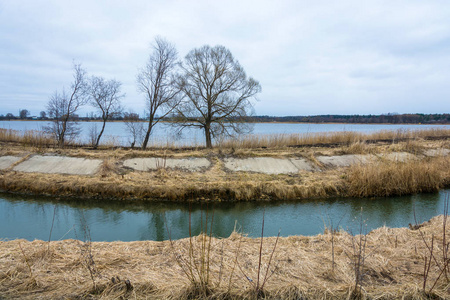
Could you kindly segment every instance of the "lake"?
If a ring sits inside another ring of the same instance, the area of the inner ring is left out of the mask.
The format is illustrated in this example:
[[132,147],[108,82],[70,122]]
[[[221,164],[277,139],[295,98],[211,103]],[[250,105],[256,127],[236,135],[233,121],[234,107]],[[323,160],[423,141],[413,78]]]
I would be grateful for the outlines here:
[[[399,125],[387,124],[335,124],[331,123],[321,124],[291,123],[254,123],[253,134],[259,135],[276,134],[295,134],[350,131],[369,133],[384,130],[408,130],[434,128],[439,128],[450,129],[450,125],[407,125],[403,124]],[[160,123],[155,128],[150,141],[150,145],[172,145],[187,146],[204,145],[204,135],[202,131],[195,129],[190,129],[184,132],[182,136],[177,136],[171,126],[165,123]],[[100,143],[108,143],[118,145],[126,146],[130,145],[129,135],[123,122],[108,122],[106,126],[104,134]],[[10,129],[23,131],[26,130],[41,130],[49,122],[39,121],[0,121],[0,128]],[[80,138],[83,143],[87,143],[89,139],[89,134],[92,128],[96,126],[99,131],[102,124],[101,122],[80,122],[79,124],[82,130]]]
[[368,231],[385,225],[391,227],[404,227],[415,223],[414,213],[419,223],[444,212],[445,199],[450,197],[450,190],[444,190],[438,193],[386,198],[340,199],[329,199],[294,202],[245,202],[205,204],[173,203],[164,202],[136,203],[113,201],[100,201],[76,199],[68,200],[42,197],[20,196],[0,192],[0,239],[23,238],[29,240],[39,239],[48,240],[51,231],[51,241],[71,238],[83,240],[87,229],[93,241],[106,241],[167,240],[170,234],[172,239],[189,237],[189,215],[191,218],[193,235],[199,234],[205,221],[205,216],[213,217],[213,235],[220,237],[228,237],[235,228],[251,237],[260,237],[263,214],[265,214],[265,236],[276,236],[280,229],[281,236],[300,235],[315,235],[323,232],[326,226],[338,227],[357,234],[361,216]]

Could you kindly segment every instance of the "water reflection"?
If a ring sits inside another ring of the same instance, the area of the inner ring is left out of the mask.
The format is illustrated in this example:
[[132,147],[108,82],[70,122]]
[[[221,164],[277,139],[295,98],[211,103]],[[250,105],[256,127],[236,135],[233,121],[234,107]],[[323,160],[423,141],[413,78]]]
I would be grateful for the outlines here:
[[191,218],[192,235],[197,235],[205,225],[207,214],[209,219],[214,218],[212,229],[214,236],[227,237],[235,227],[250,236],[256,237],[260,235],[263,211],[265,210],[265,236],[275,236],[281,228],[281,236],[298,235],[311,235],[322,233],[325,226],[332,224],[356,232],[362,208],[363,217],[369,230],[385,225],[391,227],[399,227],[414,223],[414,212],[419,223],[443,212],[444,199],[450,190],[434,194],[424,194],[402,197],[363,199],[335,199],[294,202],[254,202],[205,204],[122,202],[114,201],[74,200],[28,197],[0,194],[0,238],[6,239],[23,238],[30,240],[37,239],[48,240],[53,221],[51,240],[72,238],[83,239],[88,227],[92,240],[99,241],[165,240],[170,237],[176,239],[189,236],[189,218]]

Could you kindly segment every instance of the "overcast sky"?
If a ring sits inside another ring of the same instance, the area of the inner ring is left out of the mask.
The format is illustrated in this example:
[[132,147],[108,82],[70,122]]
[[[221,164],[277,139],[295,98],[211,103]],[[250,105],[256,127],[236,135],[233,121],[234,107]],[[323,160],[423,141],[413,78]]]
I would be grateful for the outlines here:
[[[28,109],[33,116],[44,110],[50,96],[55,90],[70,86],[72,78],[72,61],[81,62],[89,74],[117,79],[123,83],[124,106],[142,114],[144,107],[143,97],[136,91],[136,75],[138,68],[144,65],[150,52],[150,45],[158,34],[176,45],[181,60],[191,49],[206,45],[225,45],[244,68],[247,74],[260,82],[262,90],[255,105],[255,114],[262,115],[369,114],[394,113],[450,113],[450,0],[360,1],[260,1],[148,1],[38,0],[0,0],[0,114],[12,113],[17,115],[19,109]],[[80,115],[93,110],[87,106]]]

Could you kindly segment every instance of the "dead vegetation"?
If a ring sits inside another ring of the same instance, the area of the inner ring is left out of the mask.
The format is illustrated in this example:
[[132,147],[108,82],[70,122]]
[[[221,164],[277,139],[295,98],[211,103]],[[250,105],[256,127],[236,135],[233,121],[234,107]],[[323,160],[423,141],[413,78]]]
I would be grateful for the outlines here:
[[149,201],[155,200],[174,201],[243,201],[266,200],[293,200],[332,197],[362,197],[404,195],[425,192],[433,192],[450,185],[450,156],[402,161],[379,160],[365,164],[357,164],[346,168],[324,169],[320,172],[311,172],[303,171],[296,174],[277,174],[277,175],[241,172],[226,172],[218,159],[211,159],[214,164],[211,168],[203,172],[189,172],[160,167],[157,171],[141,172],[124,169],[116,158],[105,159],[98,174],[94,176],[83,176],[16,172],[11,170],[0,171],[0,189],[11,192],[24,192],[39,195],[70,196],[99,199],[133,200],[137,199]]
[[450,129],[437,129],[407,130],[402,129],[398,130],[384,130],[372,133],[365,133],[349,131],[347,132],[332,132],[312,133],[290,134],[254,135],[245,136],[239,139],[234,139],[226,140],[218,146],[222,148],[244,149],[267,148],[296,147],[317,146],[344,146],[368,144],[372,144],[377,142],[394,143],[418,140],[437,139],[447,139],[450,135]]
[[[448,220],[443,215],[421,225],[420,230],[382,227],[367,234],[354,236],[345,231],[329,232],[315,236],[268,237],[264,239],[263,247],[260,238],[251,239],[235,232],[229,237],[222,239],[204,235],[173,241],[155,242],[151,241],[129,242],[91,242],[90,254],[95,261],[95,289],[82,252],[83,242],[75,240],[56,241],[52,242],[16,240],[0,242],[0,297],[11,299],[59,298],[94,299],[300,299],[444,299],[450,298],[449,279],[443,273],[448,271]],[[203,264],[207,281],[207,293],[188,278],[175,257],[179,259],[192,259],[200,269]],[[429,261],[432,254],[431,264],[427,266],[426,281],[424,289],[424,261]],[[260,267],[261,274],[258,293],[254,292]],[[263,278],[266,273],[271,276],[268,281]],[[430,252],[432,238],[434,250]]]
[[[450,129],[432,128],[427,128],[419,130],[410,130],[406,129],[392,130],[383,130],[371,133],[365,133],[353,131],[307,133],[291,134],[247,135],[240,138],[226,139],[220,141],[215,148],[237,150],[244,149],[305,147],[318,146],[337,146],[348,147],[352,144],[355,149],[362,145],[382,142],[393,144],[404,142],[423,140],[444,140],[450,138]],[[21,131],[9,129],[0,128],[0,142],[9,143],[13,143],[25,147],[34,147],[43,149],[57,146],[56,142],[48,135],[42,131],[32,130]],[[200,149],[204,150],[204,147],[184,145],[182,146],[167,142],[163,143],[157,142],[147,150],[152,151],[164,149],[174,151],[194,149]],[[116,137],[110,137],[99,146],[103,150],[109,150],[113,148],[120,148],[121,146]],[[91,148],[88,144],[84,144],[78,141],[73,141],[66,146],[70,149],[77,148]]]
[[434,192],[447,185],[450,178],[450,159],[442,157],[439,158],[418,160],[410,160],[406,162],[393,162],[388,160],[362,165],[354,165],[347,170],[345,176],[348,190],[347,195],[353,197],[362,197],[403,195],[427,192]]

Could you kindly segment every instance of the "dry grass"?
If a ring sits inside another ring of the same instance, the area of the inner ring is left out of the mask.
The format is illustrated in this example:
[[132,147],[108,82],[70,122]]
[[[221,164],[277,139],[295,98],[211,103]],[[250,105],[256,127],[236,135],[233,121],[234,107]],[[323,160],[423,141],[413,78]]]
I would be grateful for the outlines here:
[[[83,258],[80,252],[82,242],[74,240],[52,242],[16,240],[0,242],[0,297],[15,299],[55,298],[86,299],[206,299],[255,299],[254,287],[249,279],[256,281],[259,262],[260,240],[233,233],[229,238],[208,240],[211,244],[209,267],[209,286],[207,295],[199,294],[197,287],[188,280],[174,255],[180,258],[199,257],[205,237],[201,236],[174,241],[156,242],[151,241],[131,242],[92,242],[91,247],[97,270],[96,276],[97,288],[93,290],[90,274],[83,264]],[[437,264],[433,263],[428,276],[427,294],[423,292],[423,261],[429,252],[422,239],[429,239],[434,236],[438,248],[443,236],[442,215],[426,223],[418,230],[382,227],[371,232],[366,236],[366,253],[371,253],[365,258],[360,294],[353,293],[355,283],[354,266],[348,254],[352,246],[352,236],[343,230],[334,234],[334,269],[332,265],[331,233],[314,236],[293,236],[279,239],[270,270],[271,277],[258,297],[266,299],[349,299],[352,295],[364,299],[449,299],[448,280],[441,276]],[[264,238],[265,246],[261,252],[261,262],[269,262],[276,237]],[[430,286],[437,280],[437,284],[429,294]],[[436,256],[437,262],[441,263],[440,257]],[[443,249],[436,248],[436,254]]]
[[141,199],[150,201],[155,200],[184,201],[235,201],[303,199],[342,195],[339,191],[340,180],[337,171],[330,171],[315,177],[312,173],[298,178],[287,175],[280,175],[250,174],[218,172],[192,173],[167,169],[161,169],[153,172],[131,172],[123,174],[117,171],[104,173],[100,172],[97,176],[89,177],[84,176],[9,172],[0,172],[0,188],[6,191],[61,196],[76,196],[86,198],[107,198],[125,200]]
[[[23,192],[37,194],[74,196],[88,198],[108,198],[124,200],[131,200],[208,201],[292,200],[342,196],[365,197],[411,194],[421,192],[434,191],[440,188],[450,186],[450,157],[423,158],[419,160],[411,160],[404,163],[392,162],[385,158],[362,165],[354,165],[348,168],[325,168],[316,158],[315,149],[302,149],[301,156],[323,170],[314,172],[302,171],[296,174],[281,174],[275,175],[246,172],[230,172],[225,169],[223,161],[217,151],[206,154],[213,165],[203,172],[189,172],[164,168],[155,171],[141,172],[123,168],[120,163],[123,159],[142,155],[146,152],[120,149],[105,151],[90,151],[82,149],[55,150],[57,154],[91,158],[99,158],[103,160],[101,170],[96,176],[82,176],[15,172],[10,169],[0,171],[0,189],[12,192]],[[154,154],[160,157],[185,157],[180,153],[168,151],[155,151]],[[263,156],[268,153],[274,155],[287,156],[283,151],[277,152],[269,150],[267,152],[257,151],[257,155]],[[384,154],[390,154],[389,146],[381,146],[381,148],[372,150]],[[323,148],[321,154],[332,153],[337,150]],[[192,152],[200,156],[203,152]],[[25,157],[30,153],[20,154]]]
[[335,145],[344,145],[349,146],[353,144],[363,144],[369,142],[373,143],[379,141],[393,143],[401,141],[421,139],[434,139],[441,138],[445,139],[450,137],[450,129],[424,129],[422,130],[398,130],[394,131],[388,130],[384,130],[372,133],[350,132],[333,132],[313,133],[291,134],[251,135],[236,139],[232,139],[226,140],[218,146],[222,148],[244,149],[265,148],[296,147],[326,145],[324,146]]
[[28,130],[23,132],[15,130],[10,129],[6,129],[0,128],[0,142],[14,143],[18,143],[22,145],[22,146],[40,148],[44,148],[53,147],[55,144],[53,139],[42,131],[32,130]]
[[[450,148],[448,140],[425,140],[417,136],[444,136],[447,131],[439,130],[414,131],[415,139],[407,140],[396,143],[372,143],[365,140],[338,147],[299,147],[240,149],[217,148],[212,150],[195,148],[187,150],[177,149],[153,149],[146,151],[119,148],[113,149],[102,147],[96,150],[81,147],[64,149],[48,148],[44,151],[31,147],[24,147],[11,144],[2,145],[0,155],[14,155],[24,157],[31,154],[43,152],[50,154],[78,157],[102,159],[103,163],[100,172],[93,177],[13,172],[11,168],[0,171],[0,190],[59,196],[63,195],[90,198],[110,198],[124,200],[215,201],[284,200],[294,200],[341,196],[352,196],[361,197],[399,195],[436,190],[450,185],[450,157],[430,158],[422,158],[418,161],[408,161],[404,163],[391,163],[387,157],[394,152],[407,152],[411,155],[422,154],[427,149],[435,149]],[[231,157],[301,157],[307,159],[313,166],[322,171],[272,175],[244,172],[230,172],[226,170],[222,158]],[[163,168],[149,172],[139,172],[121,167],[121,161],[137,157],[157,157],[168,158],[207,157],[212,163],[211,168],[201,172],[188,172]],[[385,158],[365,165],[355,165],[349,168],[330,168],[322,164],[317,159],[318,155],[371,154],[384,155]],[[413,132],[396,132],[395,137],[412,137]],[[392,132],[384,132],[380,137],[388,138]],[[345,138],[350,141],[350,132]]]
[[[334,132],[287,134],[249,135],[235,139],[226,139],[215,146],[222,149],[233,149],[233,151],[241,149],[273,148],[316,146],[352,146],[357,153],[361,153],[367,150],[355,149],[369,143],[380,142],[396,143],[403,141],[422,139],[448,139],[450,136],[450,129],[433,129],[411,130],[398,129],[400,130],[384,130],[367,134],[359,132]],[[23,146],[28,146],[44,148],[55,147],[55,142],[52,138],[41,131],[19,131],[0,128],[0,142],[10,142],[17,143]],[[154,151],[160,149],[175,151],[191,149],[195,150],[204,149],[201,143],[178,145],[172,142],[165,142],[155,141],[149,149],[149,151]],[[101,148],[106,149],[110,149],[120,147],[117,137],[109,136],[101,143]],[[87,147],[76,141],[71,144],[67,147]]]
[[447,185],[450,178],[450,158],[441,157],[436,159],[411,160],[403,162],[382,161],[365,165],[355,165],[347,169],[345,177],[347,184],[348,195],[354,197],[388,196],[395,195],[404,195],[425,192],[434,192]]
[[198,201],[294,200],[342,196],[362,197],[400,195],[434,191],[450,185],[450,157],[442,157],[420,161],[398,162],[381,162],[364,165],[357,165],[344,169],[332,169],[321,172],[302,172],[295,176],[289,175],[271,175],[254,173],[226,172],[216,165],[205,172],[185,172],[176,170],[162,169],[152,172],[127,172],[119,169],[115,160],[106,160],[99,174],[92,177],[69,175],[5,172],[0,172],[0,189],[13,192],[24,192],[37,194],[77,196],[88,198],[107,198],[125,200],[141,199],[146,200]]

